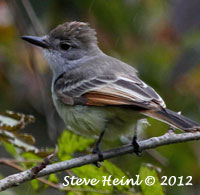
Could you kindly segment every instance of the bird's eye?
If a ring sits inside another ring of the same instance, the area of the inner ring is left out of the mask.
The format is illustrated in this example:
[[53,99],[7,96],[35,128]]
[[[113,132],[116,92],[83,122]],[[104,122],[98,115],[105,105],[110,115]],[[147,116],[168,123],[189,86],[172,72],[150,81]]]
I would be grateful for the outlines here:
[[71,47],[69,44],[65,43],[60,42],[62,43],[60,43],[60,48],[63,50],[69,50]]

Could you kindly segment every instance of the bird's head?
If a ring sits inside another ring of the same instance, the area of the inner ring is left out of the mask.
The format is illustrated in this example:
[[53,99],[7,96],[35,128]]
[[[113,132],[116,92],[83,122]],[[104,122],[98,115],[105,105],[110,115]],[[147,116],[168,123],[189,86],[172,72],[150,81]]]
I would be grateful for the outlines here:
[[84,58],[88,56],[92,56],[97,55],[100,50],[98,49],[97,42],[96,34],[95,30],[90,27],[88,23],[79,22],[73,21],[75,22],[67,22],[58,26],[52,30],[46,35],[41,37],[33,36],[22,36],[21,38],[26,41],[32,44],[40,47],[43,49],[45,58],[46,58],[54,72],[57,69],[61,69],[72,66],[79,62]]

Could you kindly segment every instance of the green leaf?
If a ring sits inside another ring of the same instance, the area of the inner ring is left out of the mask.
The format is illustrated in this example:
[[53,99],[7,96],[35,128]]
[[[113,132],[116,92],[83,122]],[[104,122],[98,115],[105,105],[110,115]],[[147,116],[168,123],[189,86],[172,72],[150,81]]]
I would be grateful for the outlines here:
[[22,154],[20,155],[26,159],[30,160],[31,159],[38,160],[42,160],[42,158],[35,154],[30,152],[25,152]]
[[63,161],[66,160],[70,159],[73,156],[74,152],[78,151],[82,151],[86,149],[90,144],[94,142],[94,140],[82,137],[72,133],[69,131],[65,130],[62,134],[58,141],[58,145],[59,149],[58,155],[59,159]]
[[[117,167],[112,163],[108,161],[104,161],[104,162],[100,168],[95,167],[97,166],[91,165],[85,165],[85,166],[73,169],[73,172],[77,177],[82,178],[90,179],[95,178],[101,181],[96,185],[92,186],[88,185],[84,185],[80,186],[89,189],[93,189],[112,192],[114,191],[123,192],[128,192],[131,187],[130,185],[114,185],[112,184],[113,180],[117,178],[117,179],[125,181],[125,180],[129,178],[126,175],[122,170]],[[111,180],[109,183],[112,185],[108,185],[108,182],[103,183],[104,178],[107,179],[109,178],[109,175]]]
[[[163,189],[161,185],[160,184],[159,177],[158,179],[157,173],[155,169],[156,168],[150,168],[150,167],[146,165],[142,165],[139,172],[140,178],[140,179],[144,181],[141,183],[141,187],[143,195],[164,195]],[[149,186],[145,184],[145,179],[150,176],[153,176],[155,179],[155,183],[153,185]]]
[[48,177],[48,181],[55,183],[58,183],[59,180],[58,179],[56,175],[57,174],[50,174],[49,179]]
[[[114,180],[114,178],[116,178],[120,179],[119,180],[123,178],[124,182],[127,178],[128,179],[127,175],[119,168],[115,165],[112,163],[108,161],[104,161],[104,166],[109,174],[110,175],[112,175]],[[115,187],[119,190],[123,190],[122,191],[126,189],[128,189],[131,187],[128,185],[118,185]]]
[[17,158],[18,154],[14,146],[13,144],[12,146],[12,144],[5,141],[2,141],[2,143],[7,152],[13,156],[13,157]]
[[32,180],[31,179],[31,184],[34,190],[37,191],[39,188],[39,181],[36,179]]

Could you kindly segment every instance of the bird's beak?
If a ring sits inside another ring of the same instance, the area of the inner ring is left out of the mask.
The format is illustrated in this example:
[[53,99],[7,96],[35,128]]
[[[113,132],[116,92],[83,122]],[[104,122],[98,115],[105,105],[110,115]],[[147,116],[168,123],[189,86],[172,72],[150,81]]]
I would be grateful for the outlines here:
[[22,39],[34,45],[44,48],[48,49],[50,45],[49,44],[46,38],[44,37],[30,36],[21,36]]

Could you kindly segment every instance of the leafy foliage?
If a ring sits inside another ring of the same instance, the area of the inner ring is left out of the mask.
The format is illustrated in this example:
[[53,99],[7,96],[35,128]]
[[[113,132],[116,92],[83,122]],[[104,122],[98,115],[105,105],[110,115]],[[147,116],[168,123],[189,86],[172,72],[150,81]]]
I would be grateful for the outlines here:
[[94,140],[84,138],[75,134],[70,133],[70,131],[65,131],[61,134],[63,135],[58,140],[58,144],[59,150],[58,155],[59,159],[63,161],[72,158],[73,154],[78,151],[83,151],[88,148],[88,146],[94,142]]
[[[141,178],[141,180],[145,181],[149,176],[151,176],[155,179],[155,183],[154,184],[149,186],[143,182],[141,184],[141,188],[144,195],[156,195],[156,194],[160,195],[164,195],[164,193],[161,185],[160,184],[158,176],[155,168],[146,165],[142,165],[140,169],[139,174]],[[151,179],[150,182],[152,181]]]
[[[83,188],[89,191],[93,189],[99,190],[111,193],[116,191],[117,192],[128,192],[131,188],[131,186],[124,186],[118,185],[114,187],[112,186],[114,185],[107,185],[103,186],[102,181],[104,177],[108,178],[111,174],[112,177],[111,182],[112,184],[113,179],[116,178],[122,179],[120,178],[125,177],[125,179],[129,179],[128,178],[124,172],[115,165],[112,163],[106,160],[106,162],[105,160],[100,168],[99,168],[94,165],[87,165],[77,168],[72,169],[72,174],[79,178],[84,178],[88,180],[89,179],[95,178],[100,181],[98,184],[93,186],[89,185],[83,185],[79,186],[79,188]],[[76,135],[67,130],[62,133],[62,134],[58,141],[58,145],[59,149],[58,156],[61,161],[70,159],[74,157],[74,153],[78,152],[82,152],[86,151],[89,146],[93,143],[94,143],[94,140],[93,140]]]
[[17,155],[16,149],[20,149],[20,152],[31,152],[39,155],[40,156],[45,156],[50,153],[49,152],[41,149],[39,149],[33,145],[35,142],[35,140],[33,136],[29,134],[24,133],[20,133],[20,129],[21,130],[27,125],[34,122],[35,120],[33,116],[31,115],[27,115],[10,111],[6,111],[6,112],[0,115],[0,141],[3,142],[4,146],[8,152],[12,155],[16,157]]

